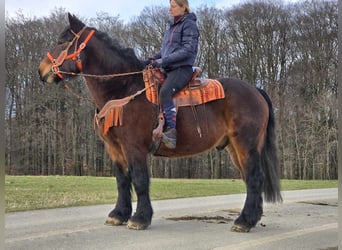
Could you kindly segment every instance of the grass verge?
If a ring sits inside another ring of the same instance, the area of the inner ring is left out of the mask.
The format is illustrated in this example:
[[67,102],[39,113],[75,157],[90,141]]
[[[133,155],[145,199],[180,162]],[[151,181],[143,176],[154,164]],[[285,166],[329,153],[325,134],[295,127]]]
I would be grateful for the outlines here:
[[[5,176],[5,190],[6,212],[23,211],[30,210],[65,207],[76,206],[106,204],[110,204],[115,202],[117,197],[116,183],[115,178],[103,177],[53,176]],[[206,179],[151,179],[151,196],[152,200],[207,196],[235,194],[245,192],[245,185],[241,180],[223,179],[208,180]],[[337,180],[329,181],[313,181],[281,180],[282,190],[291,190],[321,188],[337,188],[338,184]],[[136,200],[134,194],[132,199]]]

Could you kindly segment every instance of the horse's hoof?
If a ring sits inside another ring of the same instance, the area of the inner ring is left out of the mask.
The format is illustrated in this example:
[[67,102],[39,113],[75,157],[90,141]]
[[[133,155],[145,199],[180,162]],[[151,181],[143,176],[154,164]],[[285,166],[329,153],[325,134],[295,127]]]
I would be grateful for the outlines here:
[[114,226],[119,226],[123,224],[123,221],[117,218],[111,217],[107,217],[106,222],[105,220],[105,225]]
[[242,225],[235,224],[231,227],[231,231],[235,232],[239,232],[246,233],[250,231],[250,228]]
[[129,229],[140,230],[144,230],[150,225],[148,224],[144,224],[130,220],[128,220],[127,226]]

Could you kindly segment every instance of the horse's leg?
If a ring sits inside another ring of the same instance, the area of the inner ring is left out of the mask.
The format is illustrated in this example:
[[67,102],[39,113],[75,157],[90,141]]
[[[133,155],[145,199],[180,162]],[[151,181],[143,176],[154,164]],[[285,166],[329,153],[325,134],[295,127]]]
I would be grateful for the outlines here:
[[240,156],[240,166],[243,167],[244,166],[245,179],[247,190],[247,195],[245,203],[240,215],[235,221],[232,227],[232,231],[241,232],[249,232],[252,227],[254,227],[261,218],[263,211],[262,186],[263,186],[264,176],[260,163],[260,153],[255,150],[251,150],[244,156],[246,157]]
[[240,163],[237,154],[235,150],[232,146],[231,144],[228,144],[225,149],[227,149],[226,150],[230,156],[230,158],[233,164],[240,172],[241,178],[242,178],[245,183],[246,181],[246,176],[245,169],[243,169],[240,165]]
[[122,167],[118,164],[116,164],[115,172],[117,183],[118,197],[115,208],[110,212],[106,221],[106,224],[111,225],[122,225],[123,223],[128,221],[128,220],[131,216],[132,211],[131,198],[131,179],[129,175],[124,173],[123,174]]
[[137,206],[136,211],[133,216],[129,220],[127,226],[131,229],[142,230],[147,228],[151,223],[153,212],[150,199],[149,192],[149,186],[150,182],[147,165],[146,156],[139,158],[134,159],[132,167],[130,167],[132,181],[137,197]]

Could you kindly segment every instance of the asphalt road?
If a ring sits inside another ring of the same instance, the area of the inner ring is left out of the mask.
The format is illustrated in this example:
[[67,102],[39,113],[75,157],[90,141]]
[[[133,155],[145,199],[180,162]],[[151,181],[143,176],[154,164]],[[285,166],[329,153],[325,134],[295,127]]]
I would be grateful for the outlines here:
[[250,233],[236,233],[230,231],[230,227],[244,203],[245,195],[232,195],[158,201],[152,201],[154,212],[152,224],[147,230],[141,231],[130,230],[123,226],[116,227],[103,225],[107,215],[113,206],[109,205],[56,209],[11,213],[5,215],[5,248],[18,250],[25,249],[70,249],[74,250],[99,249],[137,249],[142,250],[167,249],[231,249],[235,250],[244,249],[264,249],[322,250],[338,246],[338,209],[337,205],[338,193],[337,189],[325,189],[294,191],[287,191],[283,192],[284,203],[279,205],[264,204],[264,217]]

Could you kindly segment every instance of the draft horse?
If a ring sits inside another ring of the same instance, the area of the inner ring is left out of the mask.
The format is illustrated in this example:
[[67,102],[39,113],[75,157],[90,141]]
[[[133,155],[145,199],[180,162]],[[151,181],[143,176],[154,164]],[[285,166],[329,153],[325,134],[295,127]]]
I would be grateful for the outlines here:
[[[86,85],[99,111],[111,100],[124,101],[119,125],[110,127],[105,134],[104,129],[104,123],[100,120],[97,127],[99,135],[105,143],[108,152],[116,167],[115,174],[117,182],[118,198],[114,209],[109,213],[106,223],[112,225],[118,225],[127,224],[128,228],[141,230],[147,228],[151,223],[153,212],[149,192],[149,186],[150,182],[147,163],[147,155],[151,154],[152,134],[158,119],[159,107],[149,101],[144,93],[144,81],[142,73],[144,67],[131,48],[124,48],[115,39],[111,39],[107,34],[92,27],[88,27],[76,17],[68,13],[69,24],[60,35],[57,44],[40,63],[39,72],[41,80],[48,83],[57,83],[66,78],[72,78],[80,74],[86,79]],[[226,97],[196,106],[197,114],[197,119],[194,118],[193,111],[194,107],[179,107],[177,114],[177,127],[178,137],[176,149],[168,149],[163,144],[152,154],[164,157],[181,157],[195,155],[214,148],[227,150],[235,167],[239,170],[246,185],[247,193],[245,203],[240,215],[235,221],[232,230],[239,232],[249,232],[261,218],[263,211],[263,201],[276,203],[282,201],[280,190],[278,162],[276,151],[274,115],[271,100],[263,90],[256,88],[245,82],[234,78],[219,78],[218,80],[222,85]],[[136,211],[132,216],[131,191],[132,184],[137,196],[137,204]],[[202,136],[198,134],[195,119],[202,130]]]

